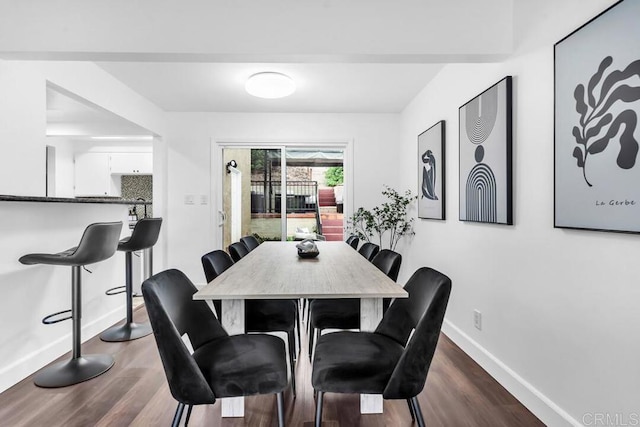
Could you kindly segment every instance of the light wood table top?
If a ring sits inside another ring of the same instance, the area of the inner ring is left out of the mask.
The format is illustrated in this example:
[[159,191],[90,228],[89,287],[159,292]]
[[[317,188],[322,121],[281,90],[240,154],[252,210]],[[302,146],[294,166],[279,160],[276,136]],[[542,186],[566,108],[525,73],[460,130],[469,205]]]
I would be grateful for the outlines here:
[[318,257],[310,259],[301,259],[297,254],[296,242],[264,242],[237,263],[196,293],[193,298],[199,300],[224,299],[280,299],[303,298],[405,298],[409,296],[402,287],[389,278],[355,250],[344,242],[317,242],[319,253]]

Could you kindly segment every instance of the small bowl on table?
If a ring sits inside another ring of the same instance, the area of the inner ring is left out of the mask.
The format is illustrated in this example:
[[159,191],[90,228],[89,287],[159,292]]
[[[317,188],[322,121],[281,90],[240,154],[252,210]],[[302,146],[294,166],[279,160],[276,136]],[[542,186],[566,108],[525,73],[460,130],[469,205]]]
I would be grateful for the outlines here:
[[314,252],[304,252],[298,251],[298,255],[300,258],[307,259],[318,257],[319,253],[318,251]]
[[310,239],[306,239],[296,245],[296,247],[298,250],[298,256],[303,259],[314,258],[319,255],[319,251],[316,244]]

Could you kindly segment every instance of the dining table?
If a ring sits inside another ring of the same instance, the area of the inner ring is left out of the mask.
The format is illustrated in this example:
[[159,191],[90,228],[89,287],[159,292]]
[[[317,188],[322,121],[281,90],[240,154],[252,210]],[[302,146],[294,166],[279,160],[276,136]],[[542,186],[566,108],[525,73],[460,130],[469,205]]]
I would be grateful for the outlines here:
[[[221,300],[222,305],[221,322],[227,333],[232,335],[245,333],[244,301],[248,299],[329,299],[352,298],[360,299],[361,310],[360,329],[364,331],[374,331],[383,316],[383,298],[405,298],[409,295],[401,286],[389,278],[356,250],[344,242],[317,241],[319,253],[315,258],[300,258],[295,242],[264,242],[193,295],[194,300],[205,300],[215,313],[213,300]],[[244,397],[221,398],[221,412],[223,417],[244,417]],[[360,395],[360,413],[383,413],[383,400],[381,395]],[[295,375],[293,365],[290,374]]]

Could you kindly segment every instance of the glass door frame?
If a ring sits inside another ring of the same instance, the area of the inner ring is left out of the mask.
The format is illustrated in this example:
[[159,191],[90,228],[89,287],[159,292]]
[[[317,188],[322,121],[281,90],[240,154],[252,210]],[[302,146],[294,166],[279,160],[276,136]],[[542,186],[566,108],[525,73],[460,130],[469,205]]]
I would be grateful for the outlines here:
[[[222,249],[223,241],[223,228],[224,222],[223,213],[223,176],[225,169],[223,162],[223,148],[272,149],[281,149],[281,188],[286,188],[286,149],[339,149],[344,151],[343,167],[344,171],[344,199],[346,203],[343,206],[344,217],[349,218],[353,212],[353,159],[354,143],[353,139],[314,141],[307,140],[277,141],[252,141],[248,140],[236,141],[229,139],[216,140],[212,138],[211,145],[210,184],[211,202],[211,212],[210,219],[213,248]],[[281,240],[286,241],[287,220],[286,213],[286,198],[281,196],[281,210],[283,214],[281,220]]]

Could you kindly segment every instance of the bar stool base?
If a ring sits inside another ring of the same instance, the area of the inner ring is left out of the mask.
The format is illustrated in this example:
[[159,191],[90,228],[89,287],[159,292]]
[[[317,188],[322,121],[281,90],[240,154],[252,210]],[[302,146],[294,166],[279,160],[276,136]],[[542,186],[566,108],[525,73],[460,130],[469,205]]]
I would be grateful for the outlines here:
[[103,354],[97,355],[86,355],[56,364],[46,368],[34,377],[34,385],[45,388],[55,388],[68,386],[89,380],[102,374],[111,368],[114,364],[114,360],[112,356]]
[[120,342],[134,340],[148,335],[152,333],[152,329],[149,323],[140,324],[133,322],[131,323],[126,323],[122,325],[112,327],[103,332],[100,336],[100,340],[108,342]]

